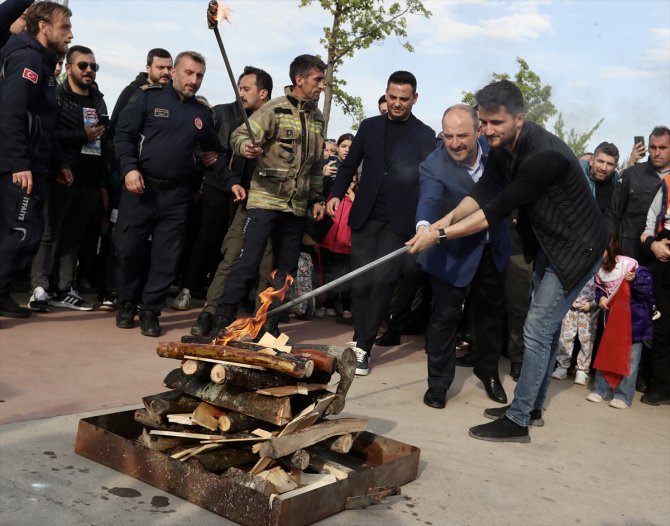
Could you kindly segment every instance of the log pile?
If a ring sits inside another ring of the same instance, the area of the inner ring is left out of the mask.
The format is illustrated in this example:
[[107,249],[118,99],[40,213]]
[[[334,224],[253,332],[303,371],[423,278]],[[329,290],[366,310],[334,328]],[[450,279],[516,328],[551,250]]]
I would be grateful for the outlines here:
[[349,452],[356,434],[367,429],[367,420],[348,418],[325,418],[340,413],[344,407],[346,394],[355,374],[355,356],[352,349],[327,346],[288,345],[285,335],[275,338],[268,334],[258,343],[235,341],[222,345],[195,341],[159,343],[156,351],[160,357],[180,360],[179,367],[169,372],[163,383],[169,391],[143,398],[144,407],[135,411],[135,420],[145,427],[137,440],[149,449],[161,451],[195,468],[210,471],[268,495],[287,497],[346,478],[354,471],[342,463],[342,455]]

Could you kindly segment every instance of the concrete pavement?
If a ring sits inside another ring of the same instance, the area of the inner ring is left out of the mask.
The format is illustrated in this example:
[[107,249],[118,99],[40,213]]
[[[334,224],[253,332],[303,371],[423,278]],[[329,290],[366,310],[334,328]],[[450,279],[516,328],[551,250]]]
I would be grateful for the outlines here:
[[[384,349],[374,355],[372,374],[353,383],[343,415],[369,418],[369,430],[422,448],[419,478],[402,488],[402,494],[364,510],[347,511],[318,523],[325,525],[520,525],[669,525],[670,521],[670,408],[641,405],[637,394],[633,408],[623,411],[585,401],[587,390],[568,381],[552,382],[543,428],[531,428],[531,444],[499,444],[469,439],[467,429],[484,421],[482,409],[493,406],[470,369],[459,368],[445,410],[430,409],[420,402],[426,387],[422,337],[405,337],[399,347]],[[25,320],[0,319],[0,444],[0,523],[7,526],[62,525],[220,525],[232,523],[185,501],[73,453],[78,420],[93,413],[116,411],[141,405],[140,397],[162,391],[161,378],[177,363],[155,356],[156,341],[178,340],[198,314],[196,310],[185,313],[166,310],[161,320],[165,330],[160,339],[143,338],[138,330],[116,330],[112,314],[99,312],[83,313],[55,309],[50,313]],[[351,338],[350,328],[328,319],[282,325],[292,342],[343,343]],[[515,384],[503,373],[504,385],[510,398]],[[501,371],[508,371],[508,363],[501,359]]]

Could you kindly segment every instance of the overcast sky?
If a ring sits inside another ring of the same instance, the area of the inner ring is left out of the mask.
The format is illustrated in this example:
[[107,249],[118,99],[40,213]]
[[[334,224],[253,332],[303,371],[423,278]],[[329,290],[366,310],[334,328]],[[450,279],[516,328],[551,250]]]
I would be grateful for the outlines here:
[[[492,72],[516,73],[516,57],[523,57],[546,84],[553,86],[553,102],[564,115],[567,126],[584,132],[604,116],[604,123],[591,142],[590,150],[603,140],[616,142],[624,158],[629,154],[634,135],[647,135],[656,124],[670,125],[670,3],[666,0],[633,1],[617,0],[538,1],[533,2],[424,0],[424,4],[434,15],[429,19],[409,17],[407,34],[416,52],[406,52],[394,37],[367,50],[361,50],[340,69],[339,76],[347,81],[349,93],[362,96],[367,117],[377,114],[376,101],[383,92],[389,74],[402,68],[413,72],[418,80],[419,99],[413,113],[439,132],[441,115],[446,107],[461,100],[461,91],[477,89],[489,81]],[[204,53],[209,62],[201,92],[214,104],[235,100],[212,30],[207,29],[205,12],[208,0],[70,0],[75,43],[92,47],[101,66],[97,79],[111,112],[119,92],[144,68],[146,53],[151,47],[165,47],[174,55],[188,48]],[[230,0],[225,3],[233,10],[232,24],[222,23],[220,28],[236,77],[246,64],[261,67],[273,75],[276,97],[289,82],[288,66],[293,58],[301,53],[326,54],[319,41],[324,28],[332,22],[318,5],[299,9],[299,0]],[[334,137],[350,130],[350,120],[335,106],[328,135]]]

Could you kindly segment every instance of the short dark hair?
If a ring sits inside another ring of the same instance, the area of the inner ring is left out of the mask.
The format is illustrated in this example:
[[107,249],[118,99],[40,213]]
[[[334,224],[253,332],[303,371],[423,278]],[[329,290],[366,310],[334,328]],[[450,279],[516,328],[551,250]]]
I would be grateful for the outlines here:
[[203,55],[197,52],[193,51],[184,51],[179,53],[176,57],[174,61],[174,67],[176,68],[182,58],[187,57],[191,58],[194,61],[206,67],[206,61]]
[[477,111],[471,106],[467,104],[456,104],[447,108],[443,114],[442,121],[443,121],[446,115],[451,112],[456,110],[460,110],[466,112],[472,117],[474,130],[476,132],[479,125],[479,117]]
[[525,111],[525,106],[523,96],[518,86],[509,80],[502,80],[500,81],[492,82],[478,91],[475,95],[477,106],[489,112],[495,112],[503,108],[512,116],[516,116]]
[[320,58],[314,55],[304,54],[295,58],[290,65],[289,74],[292,83],[295,87],[297,76],[305,77],[309,75],[310,71],[315,68],[325,73],[327,66]]
[[659,126],[661,125],[654,127],[649,137],[649,143],[651,140],[651,136],[660,137],[664,135],[670,135],[670,128],[669,128],[665,126]]
[[39,22],[42,21],[51,24],[56,13],[60,13],[64,16],[71,17],[73,12],[66,6],[50,1],[36,2],[28,8],[25,13],[26,25],[27,32],[33,36],[36,36],[39,32]]
[[405,71],[396,71],[389,76],[387,83],[387,90],[390,84],[410,84],[412,88],[412,92],[415,93],[416,92],[417,82],[416,78],[411,72]]
[[387,102],[386,100],[386,96],[384,93],[378,100],[378,106],[382,104]]
[[256,75],[256,85],[258,89],[264,89],[268,91],[268,100],[270,100],[272,96],[273,82],[272,78],[267,72],[262,69],[251,66],[245,66],[242,74],[238,78],[238,84],[244,76],[251,75]]
[[67,63],[71,63],[71,58],[75,53],[86,54],[94,54],[90,48],[84,46],[78,45],[74,45],[69,48],[65,57]]
[[618,163],[618,161],[620,156],[618,148],[612,143],[607,142],[603,142],[598,145],[594,151],[593,155],[594,157],[601,153],[602,153],[615,158]]
[[151,66],[154,58],[172,59],[171,54],[166,50],[162,48],[153,48],[148,52],[146,62],[146,66]]
[[353,141],[354,139],[354,135],[351,133],[344,133],[346,134],[342,134],[338,139],[336,144],[337,144],[338,147],[343,141],[348,140]]

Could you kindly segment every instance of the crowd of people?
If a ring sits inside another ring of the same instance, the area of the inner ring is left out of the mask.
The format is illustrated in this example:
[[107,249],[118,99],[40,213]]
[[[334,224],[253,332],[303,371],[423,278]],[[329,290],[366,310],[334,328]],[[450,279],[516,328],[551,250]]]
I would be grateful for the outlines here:
[[[0,254],[0,315],[21,318],[53,308],[114,311],[117,328],[135,328],[137,317],[143,336],[160,336],[159,318],[173,288],[172,309],[190,310],[193,297],[206,300],[191,329],[193,336],[215,336],[235,320],[241,305],[258,302],[257,293],[269,286],[279,289],[290,275],[295,278],[294,295],[329,282],[397,250],[398,254],[371,272],[335,288],[295,312],[300,317],[329,317],[352,325],[358,376],[369,375],[374,346],[399,345],[403,334],[425,331],[428,387],[423,403],[444,409],[457,365],[470,365],[496,407],[484,413],[495,421],[470,429],[471,437],[487,440],[529,442],[528,425],[543,425],[542,411],[550,379],[566,380],[575,359],[574,382],[586,386],[592,371],[597,371],[588,400],[621,409],[630,407],[636,387],[645,392],[641,401],[651,405],[670,404],[670,128],[658,126],[645,138],[637,138],[626,163],[615,145],[605,141],[579,160],[562,140],[526,119],[523,95],[512,81],[496,81],[476,92],[476,107],[456,103],[445,110],[439,135],[411,112],[418,98],[416,77],[407,70],[391,73],[377,115],[363,120],[355,134],[345,132],[336,139],[324,138],[325,120],[318,106],[327,67],[316,55],[300,55],[289,64],[290,85],[273,98],[273,78],[261,68],[247,65],[237,80],[240,101],[214,106],[197,94],[206,72],[206,61],[198,51],[183,51],[175,56],[160,47],[147,52],[146,68],[121,93],[110,116],[95,75],[99,69],[92,47],[72,45],[71,10],[59,3],[7,0],[0,5]],[[9,294],[12,283],[26,267],[30,269],[31,298],[24,308]],[[510,406],[498,372],[501,353],[507,353],[516,389]],[[456,349],[467,332],[471,356],[457,356]],[[80,292],[97,289],[98,304],[88,303]],[[277,333],[279,320],[270,317],[264,329]]]

